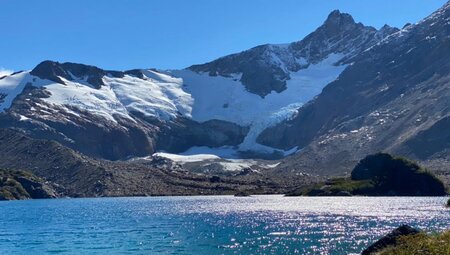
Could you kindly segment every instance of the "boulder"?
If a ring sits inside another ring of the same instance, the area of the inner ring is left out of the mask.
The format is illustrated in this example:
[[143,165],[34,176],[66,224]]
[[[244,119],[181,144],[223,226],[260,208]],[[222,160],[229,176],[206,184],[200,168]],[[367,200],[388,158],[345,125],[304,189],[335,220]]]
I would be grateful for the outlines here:
[[399,238],[403,236],[414,235],[420,233],[420,231],[407,225],[401,225],[401,226],[397,228],[374,243],[364,250],[361,254],[364,255],[370,255],[375,254],[387,247],[396,245]]

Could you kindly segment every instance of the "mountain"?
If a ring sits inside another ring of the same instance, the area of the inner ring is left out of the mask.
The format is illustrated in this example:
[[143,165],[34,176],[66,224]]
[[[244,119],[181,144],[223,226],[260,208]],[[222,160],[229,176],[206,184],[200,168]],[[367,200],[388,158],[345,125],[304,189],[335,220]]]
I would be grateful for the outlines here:
[[147,156],[155,152],[157,148],[176,152],[185,150],[194,145],[217,146],[239,144],[243,139],[246,128],[216,120],[199,123],[189,119],[190,111],[191,97],[181,89],[182,84],[180,80],[151,70],[133,70],[124,72],[106,71],[95,67],[78,64],[44,61],[30,72],[20,72],[5,77],[0,80],[0,108],[0,127],[20,129],[33,137],[54,140],[90,156],[114,160],[137,156]]
[[448,173],[450,162],[450,29],[450,1],[440,9],[417,24],[409,25],[350,59],[352,63],[340,74],[339,78],[327,85],[319,96],[297,111],[294,117],[262,132],[257,141],[265,145],[282,149],[298,146],[303,151],[286,159],[280,166],[280,171],[307,170],[331,174],[343,173],[355,165],[357,159],[378,151],[385,151],[415,159],[431,169]]
[[[31,70],[13,73],[0,78],[0,168],[27,171],[50,183],[59,194],[73,196],[176,195],[199,194],[233,194],[240,191],[255,193],[277,193],[323,179],[323,175],[347,175],[362,157],[382,151],[412,158],[450,183],[450,100],[450,1],[433,14],[416,24],[409,24],[401,30],[384,25],[380,30],[355,22],[349,14],[333,11],[320,27],[300,41],[282,45],[268,44],[181,70],[136,69],[125,71],[113,71],[82,64],[44,61]],[[276,161],[255,160],[254,158],[281,159]]]
[[176,153],[196,151],[230,157],[281,157],[294,153],[300,148],[294,143],[288,143],[284,146],[268,143],[262,144],[256,140],[264,130],[294,116],[298,108],[318,95],[325,86],[336,79],[353,61],[358,55],[399,30],[386,25],[379,30],[354,21],[350,15],[334,10],[319,28],[300,41],[283,45],[263,45],[201,65],[195,65],[183,70],[172,70],[138,69],[126,71],[111,71],[88,65],[45,61],[36,66],[33,70],[16,73],[0,78],[0,128],[13,128],[21,131],[33,138],[53,140],[91,157],[116,160],[147,156],[157,151]]

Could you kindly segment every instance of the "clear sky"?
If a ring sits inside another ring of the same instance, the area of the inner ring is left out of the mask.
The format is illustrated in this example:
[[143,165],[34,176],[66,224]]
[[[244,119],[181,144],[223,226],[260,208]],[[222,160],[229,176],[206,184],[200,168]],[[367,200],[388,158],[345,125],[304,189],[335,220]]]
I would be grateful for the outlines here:
[[406,22],[415,23],[443,5],[448,0],[127,0],[0,0],[0,73],[2,68],[13,70],[31,69],[43,60],[69,61],[95,65],[102,68],[118,70],[153,67],[163,69],[187,67],[192,64],[203,63],[228,54],[238,52],[264,43],[285,43],[299,40],[323,23],[329,13],[335,9],[350,13],[356,20],[378,28],[387,23],[392,26],[402,27]]

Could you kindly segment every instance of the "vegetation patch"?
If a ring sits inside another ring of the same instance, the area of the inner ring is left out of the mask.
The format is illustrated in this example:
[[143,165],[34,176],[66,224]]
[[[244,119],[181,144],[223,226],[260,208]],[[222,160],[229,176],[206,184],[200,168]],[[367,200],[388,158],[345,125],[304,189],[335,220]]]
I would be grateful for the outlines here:
[[406,254],[411,255],[420,255],[424,254],[431,255],[437,255],[450,254],[450,230],[440,234],[427,234],[422,232],[415,235],[403,236],[398,239],[397,245],[389,247],[383,250],[378,254],[382,255],[402,255]]
[[316,184],[310,187],[295,190],[287,194],[289,196],[343,196],[358,195],[381,196],[441,196],[447,193],[445,186],[433,173],[421,167],[411,160],[399,157],[394,157],[386,153],[379,153],[365,157],[359,162],[353,170],[350,178],[337,178],[331,179],[323,183]]

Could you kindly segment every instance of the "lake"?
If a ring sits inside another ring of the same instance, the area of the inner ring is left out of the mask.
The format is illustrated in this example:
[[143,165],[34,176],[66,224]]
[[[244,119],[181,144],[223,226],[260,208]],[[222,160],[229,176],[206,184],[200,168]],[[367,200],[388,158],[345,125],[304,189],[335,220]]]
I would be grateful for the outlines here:
[[107,198],[38,200],[0,202],[0,254],[181,254],[346,254],[359,253],[369,244],[401,224],[407,224],[429,231],[437,231],[450,228],[450,211],[444,207],[447,198],[443,197],[290,197],[271,195],[267,196],[241,197],[223,196]]

